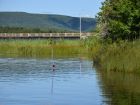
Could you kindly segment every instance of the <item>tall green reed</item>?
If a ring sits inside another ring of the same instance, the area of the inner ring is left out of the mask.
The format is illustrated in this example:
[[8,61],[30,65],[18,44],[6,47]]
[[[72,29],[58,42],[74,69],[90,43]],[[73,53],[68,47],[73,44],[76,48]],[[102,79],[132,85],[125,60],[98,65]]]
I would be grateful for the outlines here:
[[110,40],[98,40],[98,39],[94,42],[96,43],[92,46],[90,51],[93,52],[93,58],[94,62],[99,64],[100,65],[102,69],[106,70],[126,72],[140,72],[140,40],[136,40],[132,42],[128,41],[119,40],[115,42],[113,42]]
[[64,57],[69,56],[75,56],[79,54],[86,53],[87,53],[85,49],[80,45],[80,40],[62,40],[64,39],[58,40],[54,40],[48,39],[50,40],[41,39],[39,40],[0,40],[0,56],[3,57],[38,57],[40,58],[51,57],[52,52],[52,48],[55,57],[60,57],[60,56]]

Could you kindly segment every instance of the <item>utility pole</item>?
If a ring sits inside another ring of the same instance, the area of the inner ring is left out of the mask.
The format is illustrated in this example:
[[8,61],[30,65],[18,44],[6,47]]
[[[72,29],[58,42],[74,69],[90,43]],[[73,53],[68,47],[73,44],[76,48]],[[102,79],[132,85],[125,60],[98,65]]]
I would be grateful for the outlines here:
[[80,15],[80,39],[82,35],[81,31],[82,31],[81,27],[82,28],[81,24],[82,20],[81,22],[82,18]]

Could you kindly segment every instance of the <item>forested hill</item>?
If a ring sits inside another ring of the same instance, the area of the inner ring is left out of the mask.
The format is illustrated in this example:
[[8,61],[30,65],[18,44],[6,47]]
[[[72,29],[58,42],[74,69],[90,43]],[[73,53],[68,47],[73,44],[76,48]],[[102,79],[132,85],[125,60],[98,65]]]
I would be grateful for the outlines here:
[[[24,29],[29,30],[34,29],[44,31],[51,31],[55,30],[64,31],[78,31],[79,29],[79,18],[77,17],[73,17],[60,15],[44,14],[34,14],[22,12],[0,12],[0,30],[2,30],[6,27],[10,29],[16,29],[16,28],[20,30],[20,29]],[[96,20],[93,18],[82,18],[82,31],[85,32],[90,31],[94,29],[96,25]]]

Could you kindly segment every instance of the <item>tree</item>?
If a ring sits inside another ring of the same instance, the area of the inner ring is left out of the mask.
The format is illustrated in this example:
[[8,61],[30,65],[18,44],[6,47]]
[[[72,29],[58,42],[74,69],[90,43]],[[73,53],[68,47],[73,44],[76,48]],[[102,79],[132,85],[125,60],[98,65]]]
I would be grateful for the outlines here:
[[113,39],[114,40],[119,39],[117,38],[124,39],[131,39],[138,38],[140,35],[140,0],[104,0],[106,1],[102,3],[101,12],[98,13],[98,17],[99,23],[101,27],[101,32],[104,37],[108,37]]

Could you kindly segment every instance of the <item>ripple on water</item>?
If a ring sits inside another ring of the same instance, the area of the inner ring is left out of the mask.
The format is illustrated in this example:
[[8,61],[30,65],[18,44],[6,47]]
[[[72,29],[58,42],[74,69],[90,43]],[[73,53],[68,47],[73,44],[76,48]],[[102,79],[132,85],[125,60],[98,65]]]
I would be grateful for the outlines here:
[[[92,62],[87,60],[73,59],[74,58],[66,59],[53,59],[55,60],[47,59],[42,60],[40,59],[17,59],[9,58],[7,59],[0,59],[0,104],[7,105],[61,105],[98,105],[102,104],[103,98],[100,88],[99,84],[98,75],[92,66]],[[52,64],[55,64],[55,69],[53,70]]]

